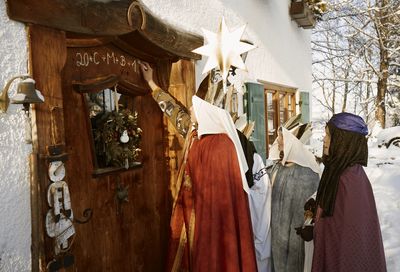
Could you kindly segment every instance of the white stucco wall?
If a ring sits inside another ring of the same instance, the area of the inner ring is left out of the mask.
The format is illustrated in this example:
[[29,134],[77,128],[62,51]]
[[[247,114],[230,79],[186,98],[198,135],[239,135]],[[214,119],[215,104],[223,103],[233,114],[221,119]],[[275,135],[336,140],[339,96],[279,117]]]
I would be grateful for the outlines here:
[[[290,20],[289,11],[290,0],[272,0],[268,1],[252,0],[204,0],[200,1],[186,0],[141,0],[144,4],[158,16],[173,25],[195,33],[201,34],[201,27],[216,33],[221,16],[225,17],[229,29],[232,30],[247,23],[246,32],[244,36],[255,43],[259,47],[249,52],[246,63],[249,72],[248,76],[250,80],[263,80],[296,88],[307,91],[311,90],[311,51],[310,38],[311,32],[298,27],[296,22]],[[196,72],[201,73],[203,62],[199,62]]]
[[[30,251],[31,241],[30,191],[29,178],[29,164],[28,157],[32,146],[25,143],[25,119],[24,114],[20,105],[10,105],[7,114],[0,113],[0,272],[16,272],[31,271],[31,255]],[[24,25],[10,20],[7,15],[5,2],[0,0],[0,91],[9,79],[15,75],[27,73],[27,39]],[[11,86],[10,97],[14,96],[17,83],[15,83]]]

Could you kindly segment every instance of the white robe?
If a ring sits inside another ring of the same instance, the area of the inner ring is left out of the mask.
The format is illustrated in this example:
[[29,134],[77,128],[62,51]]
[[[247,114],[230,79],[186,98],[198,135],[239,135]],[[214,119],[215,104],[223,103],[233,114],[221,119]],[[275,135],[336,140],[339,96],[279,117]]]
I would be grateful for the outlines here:
[[249,202],[254,238],[258,271],[261,272],[267,272],[271,271],[271,231],[270,227],[271,215],[271,184],[262,159],[259,154],[255,153],[254,156],[254,163],[252,171],[254,178],[254,184],[250,189],[249,198]]

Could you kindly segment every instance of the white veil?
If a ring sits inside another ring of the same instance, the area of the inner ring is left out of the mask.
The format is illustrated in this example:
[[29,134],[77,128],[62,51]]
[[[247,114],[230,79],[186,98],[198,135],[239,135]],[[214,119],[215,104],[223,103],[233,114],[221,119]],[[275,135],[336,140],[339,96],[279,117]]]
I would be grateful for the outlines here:
[[197,132],[200,139],[202,135],[211,134],[218,134],[223,133],[227,134],[234,144],[238,160],[241,173],[243,188],[246,193],[249,193],[249,189],[246,178],[245,174],[248,169],[248,167],[244,153],[237,133],[236,128],[230,115],[226,110],[222,109],[211,104],[203,100],[196,96],[192,97],[193,108],[198,124],[198,128]]
[[[302,142],[293,135],[290,131],[283,127],[282,126],[282,130],[284,145],[284,156],[281,161],[282,165],[285,165],[286,162],[292,162],[305,167],[312,169],[312,171],[321,175],[320,168],[315,159],[315,156],[304,146]],[[271,147],[269,158],[271,160],[280,160],[277,140],[276,139]]]

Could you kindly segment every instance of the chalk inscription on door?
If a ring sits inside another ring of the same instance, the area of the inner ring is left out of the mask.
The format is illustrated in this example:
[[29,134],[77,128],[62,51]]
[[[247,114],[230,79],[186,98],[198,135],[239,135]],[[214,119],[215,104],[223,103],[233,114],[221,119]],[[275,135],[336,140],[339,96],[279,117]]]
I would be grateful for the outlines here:
[[138,60],[113,52],[115,51],[100,52],[94,51],[96,52],[77,52],[75,55],[76,62],[75,63],[78,68],[82,66],[86,67],[90,65],[104,65],[115,64],[119,65],[123,67],[127,66],[132,68],[134,72],[138,72]]

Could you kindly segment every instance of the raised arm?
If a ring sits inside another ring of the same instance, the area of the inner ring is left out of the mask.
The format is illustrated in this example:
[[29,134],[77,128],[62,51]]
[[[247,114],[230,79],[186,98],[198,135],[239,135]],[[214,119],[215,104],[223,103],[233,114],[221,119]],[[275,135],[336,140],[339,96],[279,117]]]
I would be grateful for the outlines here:
[[181,135],[185,137],[189,130],[191,125],[191,121],[190,116],[187,109],[180,104],[171,94],[166,91],[162,90],[153,80],[153,70],[148,63],[144,62],[140,62],[139,64],[143,77],[148,84],[152,91],[152,96],[158,104],[160,108]]

